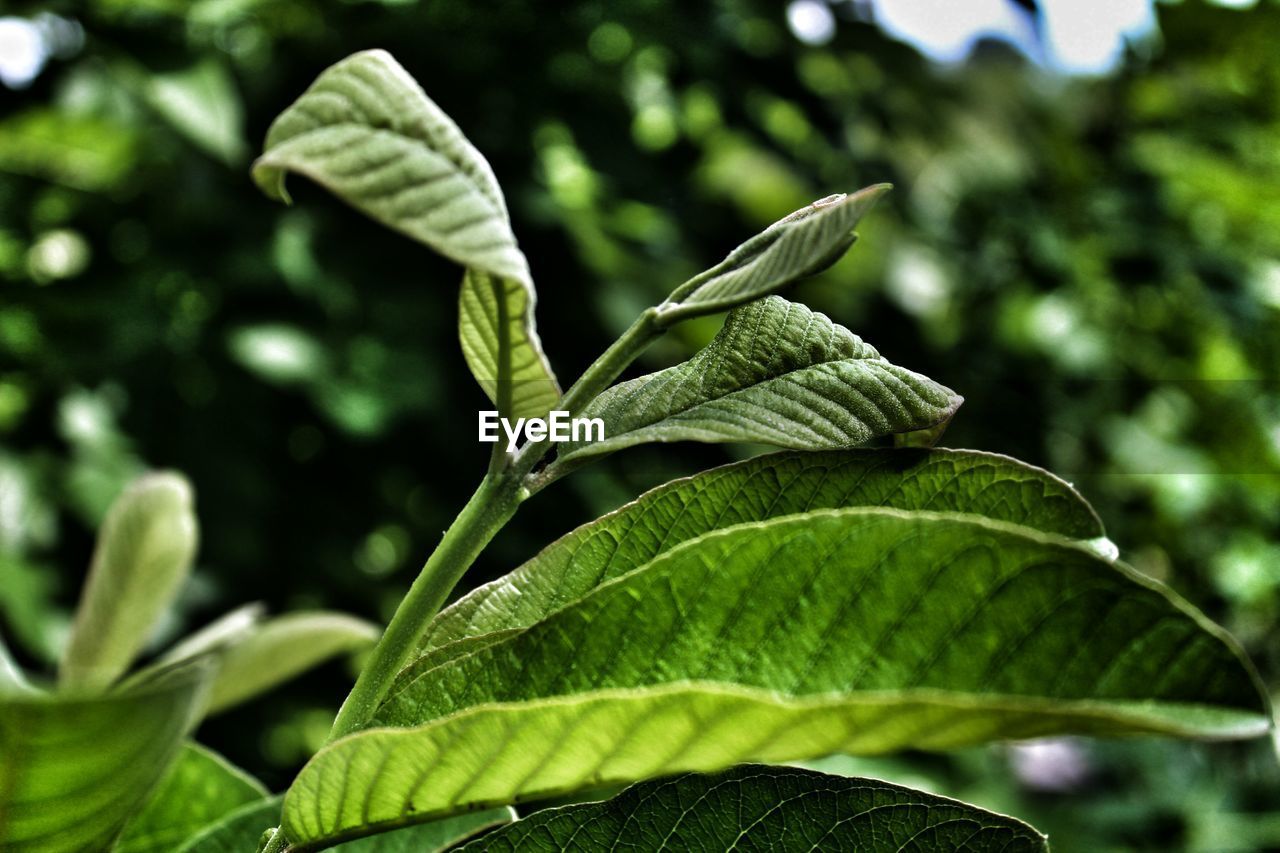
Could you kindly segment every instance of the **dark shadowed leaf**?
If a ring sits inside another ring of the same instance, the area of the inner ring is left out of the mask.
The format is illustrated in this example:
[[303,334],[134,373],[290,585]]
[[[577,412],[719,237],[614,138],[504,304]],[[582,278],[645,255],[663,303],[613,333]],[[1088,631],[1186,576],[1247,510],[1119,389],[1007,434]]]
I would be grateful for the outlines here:
[[690,774],[638,784],[607,801],[542,810],[468,844],[462,849],[471,853],[532,853],[536,851],[657,850],[807,850],[900,853],[904,851],[990,851],[994,853],[1031,853],[1048,850],[1044,837],[1024,823],[953,800],[875,780],[841,777],[792,768],[746,765],[715,775]]

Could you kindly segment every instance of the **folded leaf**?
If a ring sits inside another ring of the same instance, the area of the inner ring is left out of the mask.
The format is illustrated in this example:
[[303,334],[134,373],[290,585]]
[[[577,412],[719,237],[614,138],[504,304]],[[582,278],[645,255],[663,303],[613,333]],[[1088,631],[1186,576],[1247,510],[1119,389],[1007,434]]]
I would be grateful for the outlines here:
[[339,613],[314,612],[289,614],[271,619],[250,630],[242,640],[229,645],[220,657],[219,671],[211,693],[208,712],[215,713],[244,701],[286,681],[337,655],[355,652],[371,646],[380,636],[381,630],[371,623]]
[[[271,198],[288,201],[283,182],[288,171],[311,178],[366,214],[466,267],[473,274],[464,281],[460,317],[460,335],[469,366],[494,401],[499,387],[533,385],[513,398],[516,416],[539,416],[547,413],[546,398],[560,393],[534,330],[534,288],[526,259],[517,246],[501,190],[488,163],[453,123],[389,54],[377,49],[354,54],[323,72],[311,87],[270,126],[263,153],[252,169],[256,182]],[[481,295],[478,277],[495,279],[496,289]]]
[[60,669],[61,683],[67,687],[106,687],[123,674],[145,644],[157,620],[171,604],[189,572],[198,541],[191,486],[181,475],[166,472],[146,475],[133,482],[110,508],[100,531],[94,556]]
[[686,774],[669,779],[638,784],[607,801],[542,810],[463,846],[469,853],[632,849],[655,850],[851,850],[892,853],[905,850],[1023,852],[1048,851],[1044,837],[1026,824],[967,804],[876,780],[840,777],[793,768],[746,765],[715,775]]
[[465,596],[435,618],[423,641],[424,650],[444,646],[464,638],[529,625],[605,583],[641,566],[658,555],[711,530],[812,510],[865,506],[970,513],[1076,539],[1091,540],[1104,536],[1102,525],[1092,508],[1066,483],[1047,472],[1003,456],[973,451],[882,450],[774,453],[719,468],[661,486],[615,512],[565,535],[517,570]]
[[568,442],[561,447],[556,465],[571,465],[587,457],[654,441],[753,442],[806,450],[853,447],[878,437],[924,429],[949,419],[963,399],[930,379],[892,364],[854,334],[807,307],[773,296],[733,310],[713,342],[685,363],[611,387],[584,408],[581,417],[603,419],[605,439],[593,442]]
[[755,300],[799,279],[819,272],[835,263],[855,242],[853,229],[861,219],[892,186],[880,183],[849,195],[832,195],[792,213],[734,250],[719,264],[680,286],[658,309],[659,320],[664,326],[691,317],[723,310]]
[[258,603],[252,603],[232,610],[182,639],[156,660],[155,666],[163,667],[225,649],[245,639],[260,624],[266,613],[265,605]]
[[559,401],[561,393],[544,354],[533,321],[534,289],[513,279],[503,279],[472,268],[467,271],[460,291],[459,324],[461,345],[469,367],[489,397],[504,416],[525,417],[544,417]]
[[212,751],[192,742],[187,742],[173,767],[143,811],[130,821],[115,848],[113,853],[170,853],[195,834],[239,808],[263,800],[269,794],[259,782]]
[[101,697],[5,697],[0,702],[0,847],[6,851],[39,851],[49,853],[108,849],[126,822],[147,799],[166,773],[202,705],[211,672],[207,666],[192,665],[162,674],[127,691],[114,691]]
[[1225,634],[1170,591],[1076,544],[1025,528],[966,515],[860,508],[822,511],[730,527],[688,541],[525,628],[468,640],[474,647],[458,658],[430,652],[440,663],[402,680],[375,717],[372,728],[335,742],[311,760],[285,798],[287,835],[304,846],[339,833],[453,814],[458,811],[687,770],[714,770],[743,761],[787,761],[839,752],[875,753],[904,748],[948,748],[991,740],[1053,735],[1157,733],[1216,738],[1257,736],[1270,728],[1269,704],[1248,662]]

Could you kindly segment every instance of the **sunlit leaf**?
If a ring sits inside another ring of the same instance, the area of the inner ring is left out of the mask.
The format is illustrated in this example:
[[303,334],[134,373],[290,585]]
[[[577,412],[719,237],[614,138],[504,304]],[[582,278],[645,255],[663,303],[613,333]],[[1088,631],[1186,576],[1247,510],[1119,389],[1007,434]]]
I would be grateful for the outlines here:
[[48,696],[0,698],[0,850],[52,853],[108,849],[127,820],[144,803],[166,773],[201,707],[211,671],[206,666],[194,665],[170,671],[126,691],[114,691],[100,697]]
[[569,442],[562,446],[557,463],[562,465],[642,443],[695,440],[705,442],[744,441],[808,450],[856,446],[878,437],[924,429],[950,418],[963,399],[934,381],[890,363],[852,332],[802,305],[773,296],[733,310],[714,340],[691,359],[674,367],[613,386],[585,407],[580,416],[604,421],[604,440]]
[[104,520],[60,670],[61,683],[69,687],[103,687],[121,676],[145,644],[154,625],[173,600],[189,572],[198,541],[191,486],[179,474],[165,472],[146,475],[131,483],[112,506]]
[[855,850],[871,853],[899,853],[904,850],[1022,853],[1048,850],[1044,837],[1024,823],[953,800],[875,780],[833,776],[802,769],[746,765],[715,775],[688,774],[635,785],[608,801],[542,810],[468,844],[461,849],[475,853],[629,849],[662,850]]
[[167,776],[142,812],[130,821],[115,848],[113,853],[169,853],[195,834],[237,809],[267,797],[267,791],[259,782],[215,753],[195,743],[188,742]]
[[1093,540],[1105,534],[1093,509],[1066,483],[1045,471],[1003,456],[973,451],[937,451],[885,450],[774,453],[719,468],[661,486],[629,504],[562,537],[514,572],[475,590],[444,610],[433,622],[424,639],[424,649],[446,645],[467,637],[527,626],[611,580],[625,574],[686,541],[715,529],[812,510],[865,506],[970,513],[1076,539]]
[[821,511],[732,527],[690,540],[540,620],[400,682],[366,730],[337,741],[311,759],[287,794],[283,818],[289,839],[305,845],[367,826],[388,826],[452,814],[470,807],[510,802],[686,770],[713,770],[744,761],[786,761],[841,752],[867,754],[905,748],[942,749],[988,741],[1070,733],[1101,734],[1157,733],[1210,738],[1255,737],[1270,729],[1269,705],[1250,666],[1227,635],[1167,589],[1074,543],[1025,528],[966,515],[859,508]]
[[[513,393],[511,403],[529,404],[529,410],[515,410],[518,417],[545,414],[544,398],[559,392],[533,326],[534,292],[527,261],[515,242],[502,192],[487,161],[389,53],[377,50],[358,53],[327,69],[304,94],[272,123],[262,154],[253,168],[254,179],[268,196],[287,201],[285,174],[291,171],[311,178],[366,214],[424,244],[467,268],[473,275],[464,281],[460,315],[460,335],[470,368],[496,403],[499,389],[531,383],[532,390]],[[496,290],[482,295],[478,276],[498,279]]]
[[680,286],[658,309],[660,322],[666,325],[691,317],[723,310],[755,300],[799,279],[821,271],[836,262],[855,242],[854,228],[861,219],[891,187],[887,183],[866,188],[850,195],[841,194],[830,196],[794,212],[735,249],[719,264]]

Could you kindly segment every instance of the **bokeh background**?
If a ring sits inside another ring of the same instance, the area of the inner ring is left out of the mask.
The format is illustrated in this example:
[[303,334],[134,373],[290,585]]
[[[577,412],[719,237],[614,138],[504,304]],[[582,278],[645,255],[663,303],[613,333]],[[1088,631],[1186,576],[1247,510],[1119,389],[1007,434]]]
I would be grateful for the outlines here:
[[[569,1],[88,0],[0,6],[0,629],[31,667],[47,667],[63,636],[103,510],[127,479],[147,467],[177,467],[195,482],[203,534],[198,570],[157,644],[246,601],[264,600],[275,612],[329,606],[384,620],[486,467],[473,414],[487,403],[465,369],[454,332],[458,270],[297,179],[292,209],[265,201],[246,172],[268,124],[323,68],[359,48],[389,48],[494,163],[539,287],[541,336],[563,380],[573,378],[641,309],[775,219],[825,194],[890,180],[898,189],[868,220],[847,259],[791,292],[864,336],[894,361],[938,378],[968,398],[942,443],[1010,453],[1066,475],[1095,503],[1127,560],[1193,600],[1240,637],[1274,692],[1280,670],[1280,3],[1122,0]],[[1280,849],[1280,777],[1270,743],[1191,745],[1158,740],[1070,741],[824,764],[828,769],[877,775],[1017,814],[1049,832],[1059,850]],[[467,577],[470,586],[510,569],[558,535],[666,479],[717,464],[752,449],[684,446],[629,451],[562,483],[528,504]],[[280,788],[321,740],[352,675],[339,663],[204,725],[199,737]],[[636,367],[650,370],[686,357],[715,333],[716,318],[680,327]]]

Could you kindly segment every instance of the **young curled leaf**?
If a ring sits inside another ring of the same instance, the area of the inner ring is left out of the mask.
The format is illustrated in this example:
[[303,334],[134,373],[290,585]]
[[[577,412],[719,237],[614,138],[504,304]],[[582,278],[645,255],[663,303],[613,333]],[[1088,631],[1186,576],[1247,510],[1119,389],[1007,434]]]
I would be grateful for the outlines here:
[[891,188],[890,184],[878,184],[848,195],[839,194],[826,197],[785,217],[734,250],[719,264],[681,285],[657,308],[659,321],[663,325],[741,305],[771,293],[799,279],[818,273],[835,263],[855,243],[854,227]]
[[543,416],[559,397],[559,389],[534,330],[534,287],[527,261],[517,245],[501,189],[488,162],[390,54],[378,49],[354,54],[323,72],[310,88],[270,126],[264,150],[252,168],[255,181],[269,197],[288,202],[284,178],[289,171],[309,177],[367,215],[466,267],[460,315],[460,336],[469,366],[492,400],[504,409],[497,391],[512,385],[537,391],[512,395],[516,417]]
[[680,365],[616,385],[587,405],[580,416],[603,420],[605,439],[562,444],[556,464],[562,470],[587,458],[643,443],[693,440],[705,442],[757,442],[780,447],[810,450],[853,447],[879,437],[928,428],[951,417],[963,399],[941,384],[889,362],[852,332],[802,305],[772,295],[731,311],[721,331],[707,347]]

